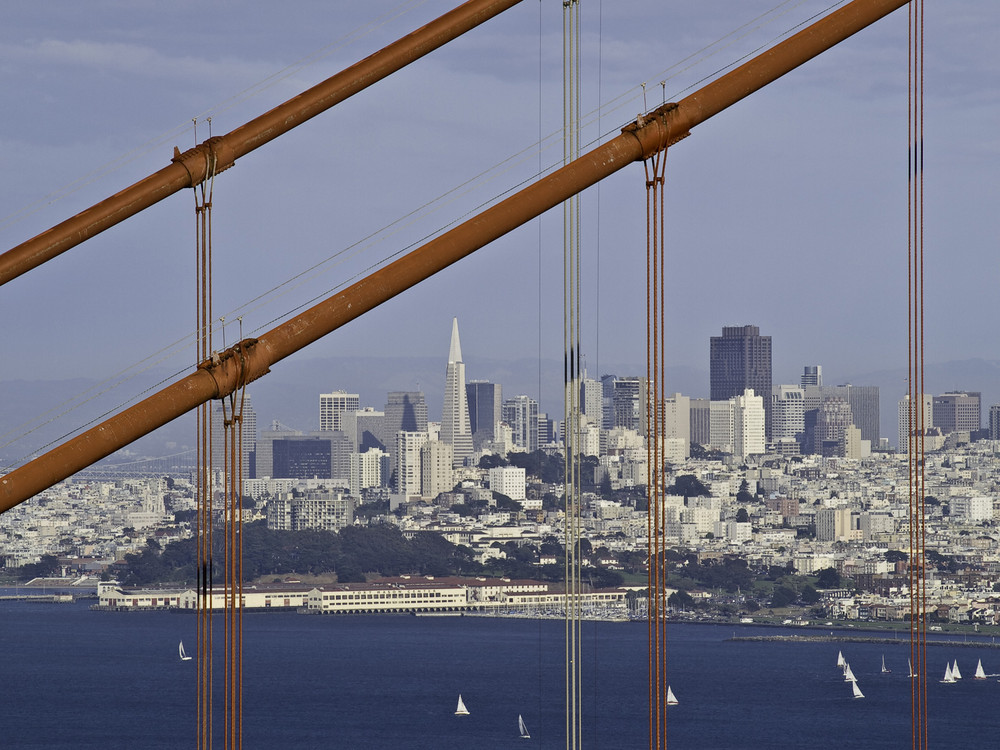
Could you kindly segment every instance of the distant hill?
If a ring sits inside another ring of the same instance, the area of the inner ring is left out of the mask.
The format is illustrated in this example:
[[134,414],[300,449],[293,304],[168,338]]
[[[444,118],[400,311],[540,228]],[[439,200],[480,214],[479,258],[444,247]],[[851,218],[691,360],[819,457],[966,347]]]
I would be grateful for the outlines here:
[[[362,404],[382,409],[388,390],[424,390],[431,420],[440,420],[444,386],[445,364],[440,357],[330,357],[326,358],[292,358],[277,365],[270,374],[248,387],[262,430],[274,419],[299,430],[318,429],[318,394],[340,389],[359,393]],[[141,393],[169,376],[168,372],[149,372],[141,382],[103,392],[96,381],[82,378],[36,381],[14,380],[0,382],[0,457],[5,465],[45,446],[60,442],[77,426],[96,423],[119,408],[131,393]],[[540,399],[542,409],[555,419],[562,419],[562,362],[554,360],[512,360],[480,360],[466,365],[466,377],[502,383],[505,396],[524,394]],[[973,359],[926,365],[924,374],[928,392],[937,394],[952,390],[979,390],[983,395],[983,422],[987,421],[989,404],[1000,403],[1000,360]],[[848,383],[880,386],[881,432],[895,445],[897,430],[897,402],[906,391],[906,367],[895,369],[865,372],[824,380],[829,385]],[[129,449],[132,454],[160,456],[194,448],[194,417],[188,414],[155,432]],[[680,366],[667,368],[667,393],[680,392],[693,397],[708,396],[708,370]],[[645,375],[645,363],[612,363],[601,367],[601,373],[588,373],[594,378],[605,372],[621,375]],[[70,413],[71,405],[83,404]]]

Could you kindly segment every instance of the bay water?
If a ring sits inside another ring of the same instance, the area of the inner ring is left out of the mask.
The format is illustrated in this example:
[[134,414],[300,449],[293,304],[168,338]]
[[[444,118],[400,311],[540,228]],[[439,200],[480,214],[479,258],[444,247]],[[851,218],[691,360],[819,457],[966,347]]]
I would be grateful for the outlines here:
[[[562,621],[479,617],[309,616],[286,612],[244,614],[244,748],[565,748],[565,628]],[[49,604],[0,601],[0,675],[4,697],[0,707],[0,748],[90,749],[195,747],[196,660],[180,661],[177,646],[183,639],[189,654],[196,648],[196,619],[190,614],[92,612],[85,603]],[[670,625],[667,647],[669,682],[680,703],[668,711],[668,748],[778,749],[910,748],[910,685],[905,632],[895,644],[847,642],[807,643],[734,641],[731,637],[784,632],[758,626]],[[587,622],[583,624],[583,746],[590,748],[638,748],[648,746],[647,627],[644,622]],[[927,647],[931,676],[928,684],[930,747],[990,746],[1000,732],[1000,681],[971,679],[978,658],[989,672],[1000,672],[1000,651],[987,641]],[[838,650],[848,659],[866,698],[856,700],[836,663]],[[953,685],[939,684],[947,663],[957,659],[965,679]],[[517,736],[517,715],[521,714],[532,736],[528,741]],[[454,716],[459,693],[470,715]],[[883,654],[891,674],[880,673]],[[221,624],[215,650],[222,651]]]

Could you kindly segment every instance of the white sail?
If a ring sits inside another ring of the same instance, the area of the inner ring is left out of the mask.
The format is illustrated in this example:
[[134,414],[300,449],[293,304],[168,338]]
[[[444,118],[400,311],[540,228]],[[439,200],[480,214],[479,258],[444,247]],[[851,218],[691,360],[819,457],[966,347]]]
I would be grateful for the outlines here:
[[912,678],[916,678],[917,675],[913,672],[912,664],[910,659],[908,659],[908,663],[909,677]]
[[189,660],[193,657],[187,655],[184,646],[183,641],[179,641],[179,656],[181,660]]
[[671,687],[668,685],[666,700],[667,705],[678,705],[678,701],[672,691]]
[[838,651],[837,666],[842,668],[845,666],[846,662],[843,656],[841,651]]
[[458,700],[457,707],[455,711],[455,715],[469,715],[469,712],[466,707],[460,693]]
[[890,670],[886,667],[884,655],[882,655],[882,661],[881,672],[884,673],[888,673],[892,670]]
[[518,718],[518,722],[520,737],[523,738],[530,738],[530,734],[529,734],[525,724],[521,715],[519,713]]
[[974,679],[986,679],[987,677],[984,670],[980,659],[977,664],[977,667],[974,674]]
[[859,687],[856,681],[855,681],[850,684],[852,684],[853,698],[863,698],[865,697]]
[[856,678],[851,669],[849,664],[845,665],[844,680],[850,682],[855,682]]
[[953,662],[952,672],[952,676],[954,680],[962,679],[962,676],[959,670],[957,663],[957,659]]
[[941,682],[946,683],[954,683],[955,679],[952,672],[950,664],[946,664],[946,671],[944,677]]

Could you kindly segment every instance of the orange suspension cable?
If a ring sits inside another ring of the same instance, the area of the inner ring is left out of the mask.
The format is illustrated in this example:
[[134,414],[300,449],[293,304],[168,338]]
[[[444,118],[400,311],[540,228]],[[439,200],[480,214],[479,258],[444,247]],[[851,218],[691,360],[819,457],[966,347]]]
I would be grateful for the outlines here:
[[644,161],[646,176],[647,246],[647,367],[645,408],[647,464],[647,545],[649,574],[647,590],[649,693],[649,748],[657,750],[666,746],[666,715],[668,687],[666,676],[666,576],[665,543],[666,507],[663,501],[664,483],[663,427],[664,403],[663,394],[665,366],[664,333],[664,202],[663,191],[666,148]]
[[928,741],[927,670],[926,635],[927,629],[925,471],[925,445],[927,400],[924,384],[924,310],[923,183],[923,99],[924,17],[922,0],[914,0],[909,5],[908,88],[908,137],[909,147],[907,240],[908,250],[908,419],[907,442],[909,477],[910,548],[909,571],[910,595],[910,651],[914,677],[911,684],[911,742],[913,750],[926,750]]

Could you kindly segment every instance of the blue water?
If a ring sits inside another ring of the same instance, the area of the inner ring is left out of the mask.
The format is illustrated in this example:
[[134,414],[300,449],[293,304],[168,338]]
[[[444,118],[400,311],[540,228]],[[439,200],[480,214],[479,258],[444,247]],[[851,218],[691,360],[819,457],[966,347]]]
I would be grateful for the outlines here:
[[[561,622],[462,617],[314,617],[285,613],[245,614],[244,747],[249,748],[564,748],[564,628]],[[0,711],[0,746],[7,748],[174,748],[195,746],[195,661],[181,662],[176,655],[180,638],[193,650],[196,624],[194,616],[159,613],[95,613],[82,604],[0,603],[0,672],[4,688]],[[668,746],[678,748],[824,749],[910,747],[910,680],[905,676],[908,647],[853,643],[796,644],[729,641],[733,627],[680,624],[669,629],[668,658],[671,685],[681,704],[669,711]],[[642,623],[584,623],[584,747],[637,748],[649,745],[646,724],[646,626]],[[932,670],[957,657],[965,679],[954,685],[941,685],[935,672],[929,685],[931,748],[965,748],[995,739],[1000,728],[1000,682],[969,680],[980,657],[988,672],[1000,672],[1000,649],[934,646],[927,649]],[[838,649],[847,657],[867,698],[856,701],[835,664]],[[516,737],[519,712],[533,735],[529,742]],[[459,692],[471,712],[466,718],[453,715]],[[776,633],[744,626],[738,634]],[[882,653],[893,673],[880,675]]]

